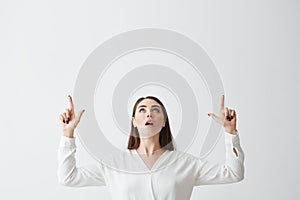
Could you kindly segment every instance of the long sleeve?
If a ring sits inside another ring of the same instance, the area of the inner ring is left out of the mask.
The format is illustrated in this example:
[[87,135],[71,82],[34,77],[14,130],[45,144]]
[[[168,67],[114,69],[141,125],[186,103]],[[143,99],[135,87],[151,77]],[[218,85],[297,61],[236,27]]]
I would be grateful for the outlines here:
[[[225,143],[226,159],[224,164],[218,164],[214,163],[204,160],[199,159],[197,173],[195,182],[194,186],[203,185],[214,184],[218,184],[231,183],[238,182],[244,179],[244,153],[240,145],[239,134],[235,135],[225,132]],[[236,150],[235,154],[234,148]]]
[[57,174],[59,182],[63,185],[68,186],[76,187],[91,186],[102,186],[106,185],[105,180],[102,164],[100,162],[96,164],[84,166],[85,167],[77,167],[76,164],[75,154],[76,150],[75,138],[70,138],[63,136],[61,138],[57,156],[58,160],[58,167]]

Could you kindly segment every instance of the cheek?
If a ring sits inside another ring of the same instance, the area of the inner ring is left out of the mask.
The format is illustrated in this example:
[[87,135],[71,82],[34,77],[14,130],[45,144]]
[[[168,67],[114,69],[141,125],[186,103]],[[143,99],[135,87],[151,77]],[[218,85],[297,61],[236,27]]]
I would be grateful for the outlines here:
[[135,118],[135,121],[138,123],[143,122],[145,117],[143,115],[139,114],[137,114]]
[[164,118],[165,117],[161,116],[160,115],[159,120],[162,124],[164,122]]

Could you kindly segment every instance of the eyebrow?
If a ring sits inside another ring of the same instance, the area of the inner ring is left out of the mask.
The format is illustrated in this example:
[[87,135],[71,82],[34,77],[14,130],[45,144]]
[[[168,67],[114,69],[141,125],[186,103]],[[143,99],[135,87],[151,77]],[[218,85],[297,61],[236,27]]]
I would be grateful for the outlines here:
[[[148,106],[145,105],[141,105],[137,108],[146,107]],[[150,107],[156,107],[160,108],[160,106],[158,105],[154,105]]]

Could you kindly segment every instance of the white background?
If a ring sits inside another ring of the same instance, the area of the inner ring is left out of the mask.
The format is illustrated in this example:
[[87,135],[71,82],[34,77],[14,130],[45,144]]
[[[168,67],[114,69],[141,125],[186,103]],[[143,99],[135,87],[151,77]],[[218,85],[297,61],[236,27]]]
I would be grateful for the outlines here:
[[[0,199],[110,199],[106,187],[77,189],[64,187],[58,184],[56,174],[57,164],[56,155],[60,132],[57,116],[68,106],[67,95],[72,93],[80,67],[89,54],[100,44],[113,36],[128,30],[149,27],[174,30],[191,38],[203,47],[214,62],[222,78],[225,89],[226,101],[227,106],[235,108],[238,114],[238,128],[241,136],[241,144],[245,152],[246,178],[238,184],[204,186],[195,188],[191,199],[212,199],[235,200],[270,199],[274,200],[289,199],[299,199],[300,162],[299,157],[299,124],[300,44],[300,2],[295,0],[283,1],[274,0],[228,1],[216,0],[198,1],[156,0],[146,1],[142,0],[76,1],[32,0],[26,1],[0,0],[0,106],[0,134]],[[78,142],[78,165],[93,161]],[[220,142],[211,157],[223,155],[224,143]]]

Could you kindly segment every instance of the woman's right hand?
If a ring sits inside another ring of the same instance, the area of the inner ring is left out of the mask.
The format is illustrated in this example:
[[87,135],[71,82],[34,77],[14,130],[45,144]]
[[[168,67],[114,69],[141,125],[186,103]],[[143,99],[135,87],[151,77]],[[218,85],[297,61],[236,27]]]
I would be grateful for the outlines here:
[[70,106],[70,108],[67,108],[65,112],[61,114],[59,118],[62,130],[63,135],[67,137],[72,138],[74,137],[74,131],[80,121],[81,117],[85,110],[81,110],[78,114],[79,115],[75,116],[74,107],[73,101],[71,96],[69,95],[68,95]]

